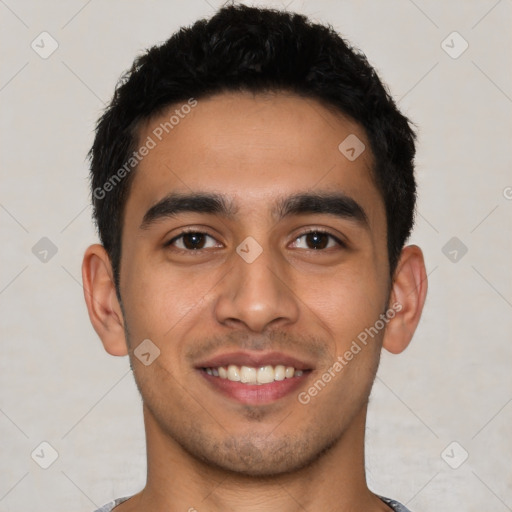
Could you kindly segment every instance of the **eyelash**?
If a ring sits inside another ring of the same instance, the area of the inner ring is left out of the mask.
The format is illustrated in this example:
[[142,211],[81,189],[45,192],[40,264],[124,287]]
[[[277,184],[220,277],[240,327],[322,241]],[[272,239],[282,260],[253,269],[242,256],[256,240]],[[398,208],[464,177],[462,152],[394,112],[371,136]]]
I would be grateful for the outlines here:
[[[336,242],[341,248],[346,248],[347,246],[344,242],[330,232],[320,229],[311,228],[294,237],[294,241],[307,235],[313,233],[326,235]],[[194,234],[205,235],[215,240],[215,237],[206,232],[194,229],[188,229],[183,231],[164,244],[165,249],[166,248],[172,247],[172,244],[187,234]],[[187,249],[173,248],[174,251],[181,253],[193,254],[194,253],[201,253],[208,249]],[[328,249],[307,249],[305,250],[319,252],[325,251]]]

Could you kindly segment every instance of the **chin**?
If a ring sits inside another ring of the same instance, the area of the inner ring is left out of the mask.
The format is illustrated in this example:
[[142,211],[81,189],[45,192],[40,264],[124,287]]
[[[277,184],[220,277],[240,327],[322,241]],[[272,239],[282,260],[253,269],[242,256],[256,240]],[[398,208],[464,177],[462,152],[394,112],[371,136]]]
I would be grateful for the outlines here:
[[312,465],[336,443],[325,439],[316,439],[314,443],[312,439],[295,439],[291,442],[290,438],[270,441],[266,439],[256,440],[253,435],[251,438],[233,439],[227,440],[218,445],[202,446],[202,452],[197,451],[197,444],[194,450],[189,452],[193,457],[216,469],[242,476],[264,478],[269,478],[296,472]]

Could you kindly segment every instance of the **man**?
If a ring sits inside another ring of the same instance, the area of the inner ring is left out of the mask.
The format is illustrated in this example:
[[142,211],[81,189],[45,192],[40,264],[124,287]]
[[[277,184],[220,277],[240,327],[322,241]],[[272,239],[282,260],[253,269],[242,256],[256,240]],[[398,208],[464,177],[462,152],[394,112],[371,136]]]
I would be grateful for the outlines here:
[[364,434],[368,400],[382,348],[397,354],[406,348],[420,319],[427,288],[423,255],[417,246],[403,246],[412,229],[416,190],[413,172],[414,136],[407,119],[400,113],[363,55],[350,48],[333,30],[291,13],[231,5],[179,32],[135,61],[98,125],[91,155],[93,204],[102,244],[88,247],[82,264],[85,296],[91,321],[109,354],[128,357],[143,401],[148,466],[146,487],[134,496],[116,499],[100,511],[279,511],[407,511],[403,505],[370,492],[365,481]]

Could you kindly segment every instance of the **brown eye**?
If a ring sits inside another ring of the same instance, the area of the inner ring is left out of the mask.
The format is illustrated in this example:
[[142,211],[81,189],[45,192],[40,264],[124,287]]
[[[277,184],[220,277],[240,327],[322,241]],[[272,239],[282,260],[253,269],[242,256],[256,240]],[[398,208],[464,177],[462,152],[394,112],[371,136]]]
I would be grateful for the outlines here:
[[326,248],[329,242],[329,238],[328,234],[315,232],[313,233],[309,233],[306,235],[306,243],[309,248],[316,249],[322,249]]
[[[171,240],[165,245],[169,246],[173,246],[179,249],[189,251],[199,250],[203,249],[217,246],[215,239],[209,235],[205,233],[197,232],[184,232],[179,235]],[[209,240],[213,241],[213,243],[207,241]]]
[[327,232],[317,230],[302,234],[302,235],[296,238],[294,244],[296,248],[302,248],[312,250],[321,250],[338,246],[343,246],[344,244],[338,239],[329,233]]
[[205,242],[205,236],[200,233],[188,233],[182,236],[183,245],[187,249],[203,249]]

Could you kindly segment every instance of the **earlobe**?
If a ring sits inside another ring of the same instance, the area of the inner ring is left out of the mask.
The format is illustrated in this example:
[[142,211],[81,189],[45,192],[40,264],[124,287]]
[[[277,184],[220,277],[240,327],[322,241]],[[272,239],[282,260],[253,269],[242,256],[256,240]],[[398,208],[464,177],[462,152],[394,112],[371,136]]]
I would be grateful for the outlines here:
[[106,351],[112,355],[123,356],[128,354],[124,328],[124,321],[121,308],[116,294],[110,258],[102,245],[94,244],[85,251],[82,267],[82,274],[84,294],[91,323],[101,340]]
[[406,349],[412,338],[420,319],[426,296],[428,286],[423,254],[419,246],[411,245],[403,249],[394,276],[389,307],[396,305],[393,309],[397,311],[395,316],[387,325],[383,341],[383,347],[391,353],[397,354]]

